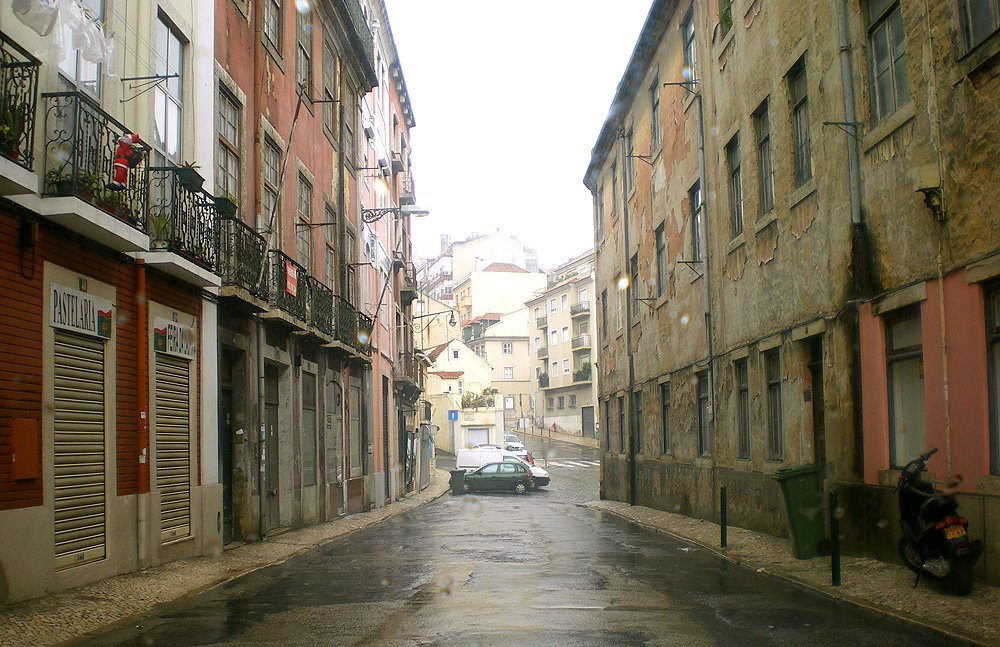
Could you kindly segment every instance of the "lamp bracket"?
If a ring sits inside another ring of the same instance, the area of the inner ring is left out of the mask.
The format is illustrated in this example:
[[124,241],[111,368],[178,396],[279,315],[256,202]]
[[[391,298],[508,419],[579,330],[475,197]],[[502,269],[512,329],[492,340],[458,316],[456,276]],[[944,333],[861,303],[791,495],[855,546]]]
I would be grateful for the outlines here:
[[702,260],[682,260],[678,259],[675,262],[689,267],[699,278],[703,278],[703,274],[695,267],[704,263]]
[[699,93],[695,90],[691,90],[691,86],[698,86],[698,80],[691,80],[689,81],[675,82],[671,82],[663,83],[663,86],[679,86],[692,95],[696,95]]

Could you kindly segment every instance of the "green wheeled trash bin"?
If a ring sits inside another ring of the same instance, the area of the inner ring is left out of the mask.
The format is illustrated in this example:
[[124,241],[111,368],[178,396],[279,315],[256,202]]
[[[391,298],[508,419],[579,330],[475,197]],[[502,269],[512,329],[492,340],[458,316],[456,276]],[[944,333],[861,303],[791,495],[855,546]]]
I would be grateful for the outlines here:
[[775,476],[779,483],[783,492],[793,545],[793,555],[799,559],[809,559],[828,553],[826,547],[828,543],[824,535],[824,514],[822,500],[823,468],[822,464],[801,464],[787,466],[776,471]]
[[464,488],[465,470],[459,469],[451,470],[450,483],[452,495],[453,494],[459,495],[464,493]]

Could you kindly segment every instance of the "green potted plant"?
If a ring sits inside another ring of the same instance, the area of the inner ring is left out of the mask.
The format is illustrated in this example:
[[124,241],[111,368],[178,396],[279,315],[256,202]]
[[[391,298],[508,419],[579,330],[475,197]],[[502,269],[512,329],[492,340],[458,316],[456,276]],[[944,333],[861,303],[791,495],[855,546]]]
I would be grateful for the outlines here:
[[15,161],[20,159],[22,145],[21,141],[27,119],[27,106],[12,104],[12,98],[8,95],[0,99],[0,153]]
[[183,165],[176,168],[175,173],[177,181],[185,188],[191,191],[197,191],[201,189],[204,179],[197,171],[199,166],[191,162],[184,162]]
[[131,210],[127,209],[124,196],[120,191],[106,190],[102,190],[95,196],[95,204],[103,210],[120,219],[126,220],[131,214]]
[[89,202],[93,201],[99,189],[102,185],[102,177],[96,173],[83,171],[77,174],[78,186],[78,193],[80,197]]
[[216,196],[214,199],[215,206],[217,210],[222,217],[230,218],[236,215],[239,205],[239,204],[235,196],[231,194],[227,194],[223,196]]
[[171,225],[169,211],[165,210],[156,210],[149,213],[149,221],[150,249],[159,250],[167,249],[169,244]]
[[45,174],[46,187],[48,192],[60,195],[73,195],[77,193],[78,183],[71,173],[67,172],[67,165],[48,170]]

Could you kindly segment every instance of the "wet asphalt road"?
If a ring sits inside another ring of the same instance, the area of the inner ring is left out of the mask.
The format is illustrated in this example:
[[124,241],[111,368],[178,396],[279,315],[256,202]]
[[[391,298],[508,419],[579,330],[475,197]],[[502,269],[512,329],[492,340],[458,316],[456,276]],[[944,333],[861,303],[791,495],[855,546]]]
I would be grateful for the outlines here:
[[587,481],[596,492],[597,470],[580,467],[551,468],[553,486],[521,496],[511,494],[447,495],[427,505],[277,565],[253,573],[190,598],[164,606],[158,613],[75,645],[482,645],[955,645],[960,643],[859,609],[729,563],[711,553],[573,502]]

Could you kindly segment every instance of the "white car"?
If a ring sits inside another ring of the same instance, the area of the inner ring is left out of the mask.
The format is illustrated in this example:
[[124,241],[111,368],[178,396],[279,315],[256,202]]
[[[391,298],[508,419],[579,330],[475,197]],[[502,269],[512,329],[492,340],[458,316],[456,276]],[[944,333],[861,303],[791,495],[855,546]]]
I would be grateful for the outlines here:
[[528,467],[534,480],[535,487],[546,486],[550,483],[550,476],[548,472],[542,468],[528,463],[518,456],[505,452],[503,459],[504,461],[515,462],[522,464]]

